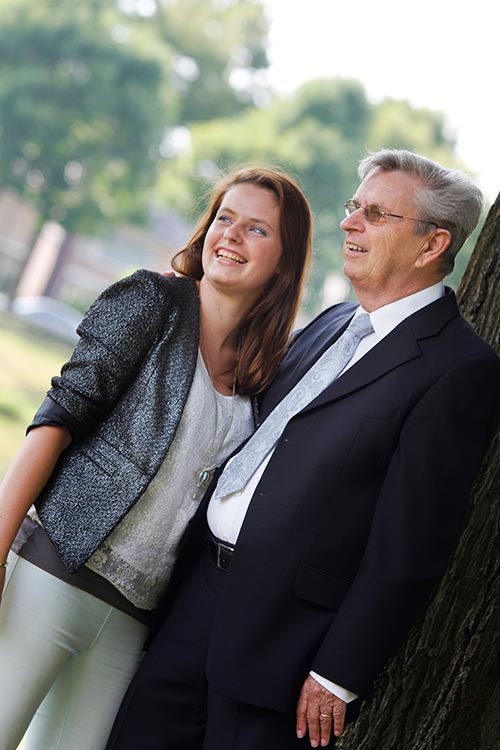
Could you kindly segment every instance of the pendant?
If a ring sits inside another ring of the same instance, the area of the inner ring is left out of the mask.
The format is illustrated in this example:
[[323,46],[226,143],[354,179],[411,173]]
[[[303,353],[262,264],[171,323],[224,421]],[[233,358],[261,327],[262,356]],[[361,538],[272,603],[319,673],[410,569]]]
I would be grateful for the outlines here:
[[211,470],[206,468],[201,468],[196,475],[196,486],[201,487],[206,484],[210,480],[211,476]]

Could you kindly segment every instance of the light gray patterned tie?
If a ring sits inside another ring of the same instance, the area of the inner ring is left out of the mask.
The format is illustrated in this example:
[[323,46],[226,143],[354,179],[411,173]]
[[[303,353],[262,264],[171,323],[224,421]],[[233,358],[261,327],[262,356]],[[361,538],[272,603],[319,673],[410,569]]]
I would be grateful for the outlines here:
[[242,449],[230,462],[220,477],[213,498],[221,498],[243,489],[263,460],[274,447],[290,419],[320,394],[342,371],[353,356],[361,339],[374,331],[368,313],[363,313],[351,321],[349,326],[335,343],[329,347],[294,387],[273,410],[248,441]]

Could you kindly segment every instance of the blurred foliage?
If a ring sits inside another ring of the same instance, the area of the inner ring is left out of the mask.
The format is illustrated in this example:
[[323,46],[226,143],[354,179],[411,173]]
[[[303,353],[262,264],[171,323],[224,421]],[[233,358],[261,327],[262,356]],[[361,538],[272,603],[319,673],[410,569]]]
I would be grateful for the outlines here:
[[[103,0],[74,4],[72,0],[0,0],[0,182],[36,202],[44,218],[55,218],[70,232],[98,233],[121,221],[141,222],[153,208],[169,205],[190,219],[198,215],[210,187],[221,173],[244,163],[268,163],[284,167],[298,178],[311,203],[315,217],[315,262],[306,305],[311,315],[325,303],[320,292],[329,273],[341,270],[341,257],[343,202],[357,190],[357,163],[368,151],[387,146],[409,148],[449,166],[458,166],[454,139],[443,113],[412,107],[408,101],[389,99],[373,104],[358,81],[331,77],[307,82],[286,97],[274,94],[266,84],[268,22],[260,0]],[[473,245],[471,241],[460,257],[451,283],[456,287]]]
[[266,50],[268,29],[268,22],[263,12],[262,4],[253,0],[178,0],[174,2],[167,0],[158,3],[158,10],[154,20],[158,37],[176,52],[171,62],[171,81],[180,98],[179,122],[204,121],[217,117],[235,115],[246,105],[257,103],[265,93],[265,79],[262,74],[268,65]]
[[33,13],[25,8],[22,23],[15,19],[0,25],[0,104],[2,136],[0,143],[1,181],[36,203],[44,219],[50,218],[60,221],[70,231],[93,231],[100,221],[141,220],[145,207],[143,189],[154,184],[156,164],[148,155],[148,149],[159,142],[168,112],[162,86],[162,69],[158,59],[136,49],[132,50],[113,40],[105,27],[99,27],[90,16],[81,22],[69,13],[57,23],[49,12],[45,18],[40,12],[41,6],[33,5]]
[[267,28],[260,4],[252,2],[205,2],[201,6],[191,0],[157,3],[152,0],[92,0],[74,5],[73,0],[43,0],[37,4],[28,0],[0,0],[0,181],[36,203],[44,219],[51,218],[61,222],[67,230],[92,233],[123,220],[139,222],[145,219],[156,177],[165,129],[188,116],[196,120],[212,116],[214,112],[232,115],[246,105],[256,85],[251,80],[266,63],[265,46]]

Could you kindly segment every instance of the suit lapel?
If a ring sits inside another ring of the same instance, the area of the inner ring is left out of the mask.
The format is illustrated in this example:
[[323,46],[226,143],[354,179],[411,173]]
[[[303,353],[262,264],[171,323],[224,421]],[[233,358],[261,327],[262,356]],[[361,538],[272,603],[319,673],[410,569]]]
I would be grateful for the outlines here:
[[263,398],[260,411],[260,421],[262,421],[296,384],[324,352],[337,340],[347,327],[358,305],[357,303],[347,303],[329,309],[311,322],[300,334],[282,363],[272,385]]
[[396,329],[387,336],[342,375],[339,377],[308,405],[302,411],[306,411],[343,396],[365,386],[404,363],[420,356],[421,352],[418,342],[409,328],[402,326]]
[[[404,363],[422,355],[418,340],[431,336],[437,335],[448,321],[459,314],[455,296],[451,289],[447,289],[445,296],[416,312],[401,323],[361,359],[329,386],[302,411],[306,411],[343,396],[366,385]],[[261,422],[274,407],[294,386],[317,359],[342,334],[352,317],[357,306],[354,302],[332,308],[310,324],[301,334],[282,364],[274,382],[263,403],[261,414]]]

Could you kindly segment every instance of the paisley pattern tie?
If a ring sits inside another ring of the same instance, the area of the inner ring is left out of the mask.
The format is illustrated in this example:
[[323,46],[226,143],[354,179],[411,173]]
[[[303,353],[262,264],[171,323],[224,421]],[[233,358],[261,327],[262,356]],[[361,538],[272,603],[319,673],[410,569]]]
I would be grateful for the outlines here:
[[361,339],[374,330],[368,314],[363,313],[353,319],[348,327],[336,342],[328,348],[287,395],[282,399],[259,427],[237,455],[231,460],[219,479],[214,494],[214,498],[220,498],[242,490],[261,463],[274,447],[290,419],[312,401],[330,384],[336,379],[353,356]]

